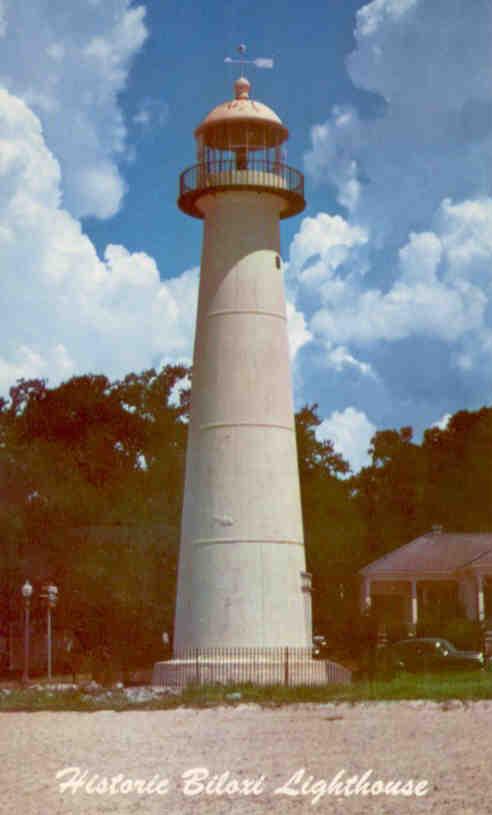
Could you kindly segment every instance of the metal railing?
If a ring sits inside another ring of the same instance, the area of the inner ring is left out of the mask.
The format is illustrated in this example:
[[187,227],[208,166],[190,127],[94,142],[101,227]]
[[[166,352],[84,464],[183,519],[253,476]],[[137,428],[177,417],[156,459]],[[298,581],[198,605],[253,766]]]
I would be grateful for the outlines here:
[[333,683],[345,684],[351,682],[351,671],[343,666],[329,660],[313,660],[312,648],[292,647],[253,647],[223,648],[196,649],[192,648],[176,651],[171,661],[157,663],[154,667],[153,684],[183,687],[189,684],[235,684],[252,683],[256,685],[312,686]]
[[228,186],[265,186],[281,190],[304,197],[304,177],[301,172],[281,162],[272,160],[256,159],[252,155],[247,155],[241,159],[228,159],[205,162],[188,168],[180,175],[180,196],[210,188]]

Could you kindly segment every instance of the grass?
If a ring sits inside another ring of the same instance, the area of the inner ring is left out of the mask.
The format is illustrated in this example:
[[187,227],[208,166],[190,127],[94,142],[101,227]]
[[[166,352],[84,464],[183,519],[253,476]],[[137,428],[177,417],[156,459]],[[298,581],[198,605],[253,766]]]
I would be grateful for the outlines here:
[[268,707],[304,703],[348,702],[406,700],[432,700],[444,702],[451,699],[466,701],[482,699],[492,699],[492,673],[476,672],[444,675],[418,675],[402,674],[391,680],[358,681],[348,685],[332,685],[321,687],[287,687],[279,686],[261,687],[252,685],[230,686],[190,686],[178,694],[167,694],[140,702],[130,701],[122,690],[101,690],[90,695],[81,689],[54,692],[48,688],[10,688],[10,692],[0,692],[0,712],[25,711],[82,711],[113,710],[117,711],[134,710],[154,710],[173,709],[180,706],[200,708],[252,703]]

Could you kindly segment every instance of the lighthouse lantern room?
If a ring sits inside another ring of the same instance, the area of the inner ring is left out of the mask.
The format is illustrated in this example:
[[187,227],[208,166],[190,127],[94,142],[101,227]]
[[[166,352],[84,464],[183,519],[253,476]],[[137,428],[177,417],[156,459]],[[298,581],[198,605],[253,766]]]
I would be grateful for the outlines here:
[[201,196],[212,189],[218,191],[228,187],[246,189],[259,187],[280,192],[284,200],[284,205],[279,214],[281,219],[297,214],[305,208],[303,174],[284,163],[285,150],[283,146],[288,138],[288,131],[274,111],[262,103],[249,98],[250,84],[246,78],[242,77],[235,81],[235,98],[216,107],[210,112],[195,131],[197,150],[197,164],[187,169],[181,174],[180,185],[179,207],[188,214],[203,219],[203,214],[195,204]]

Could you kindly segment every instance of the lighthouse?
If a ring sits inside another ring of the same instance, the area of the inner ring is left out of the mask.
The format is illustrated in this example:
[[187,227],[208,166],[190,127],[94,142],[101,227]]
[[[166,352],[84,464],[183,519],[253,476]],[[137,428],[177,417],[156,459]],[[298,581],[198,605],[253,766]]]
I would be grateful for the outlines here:
[[196,163],[181,174],[178,206],[185,214],[203,221],[203,238],[194,355],[173,648],[173,660],[156,664],[153,681],[168,682],[174,665],[215,658],[225,664],[246,664],[252,653],[267,661],[285,648],[311,655],[312,638],[310,576],[306,571],[288,336],[280,241],[280,220],[302,213],[305,207],[303,174],[283,162],[288,130],[274,111],[251,97],[250,82],[242,76],[234,83],[234,98],[214,108],[196,128]]

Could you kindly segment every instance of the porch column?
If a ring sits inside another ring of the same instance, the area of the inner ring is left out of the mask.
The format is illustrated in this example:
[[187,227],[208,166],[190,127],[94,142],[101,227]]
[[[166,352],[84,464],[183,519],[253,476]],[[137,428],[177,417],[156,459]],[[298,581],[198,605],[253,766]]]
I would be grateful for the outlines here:
[[370,609],[372,604],[371,591],[371,582],[370,578],[366,577],[365,576],[363,584],[363,610],[365,611]]
[[304,597],[304,607],[307,643],[311,643],[313,638],[312,619],[312,576],[310,572],[301,571],[302,590]]
[[480,573],[476,575],[477,589],[477,597],[478,619],[480,622],[484,621],[485,617],[484,587],[483,586],[483,577]]
[[412,578],[411,583],[411,620],[412,626],[416,627],[418,620],[418,609],[417,586],[417,580]]

